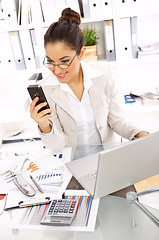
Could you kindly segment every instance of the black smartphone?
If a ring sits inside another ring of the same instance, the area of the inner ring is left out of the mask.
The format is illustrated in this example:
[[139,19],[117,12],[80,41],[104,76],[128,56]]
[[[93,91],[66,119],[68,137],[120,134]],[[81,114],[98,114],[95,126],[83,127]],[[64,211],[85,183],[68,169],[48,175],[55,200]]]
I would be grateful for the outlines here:
[[35,104],[37,105],[43,102],[47,102],[47,105],[41,108],[38,112],[40,112],[46,109],[50,108],[47,100],[43,91],[42,87],[38,85],[29,85],[27,88],[28,91],[32,100],[36,97],[39,97],[39,99],[37,103]]

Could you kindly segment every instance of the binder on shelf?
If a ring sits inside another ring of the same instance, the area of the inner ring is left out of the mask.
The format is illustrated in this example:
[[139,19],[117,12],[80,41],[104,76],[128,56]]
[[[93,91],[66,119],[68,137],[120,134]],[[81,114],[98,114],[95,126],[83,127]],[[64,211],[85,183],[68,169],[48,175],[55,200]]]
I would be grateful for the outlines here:
[[133,1],[129,0],[112,0],[114,1],[113,3],[113,7],[114,15],[118,17],[128,17],[130,14],[132,10],[132,3],[130,3],[134,1],[132,0]]
[[36,67],[35,62],[35,58],[33,50],[33,47],[31,39],[30,30],[26,29],[24,30],[19,30],[19,33],[22,46],[24,57],[25,62],[27,70],[28,69],[35,69]]
[[56,10],[55,8],[54,1],[48,0],[41,0],[41,6],[42,10],[45,23],[49,24],[53,22],[58,20]]
[[[32,22],[31,10],[31,6],[29,0],[20,0],[19,5],[20,16],[18,16],[18,22],[20,17],[20,24],[23,25],[31,24]],[[38,12],[38,9],[37,10]],[[38,18],[38,15],[37,16]]]
[[8,70],[13,70],[17,69],[15,67],[14,57],[13,55],[11,46],[8,35],[8,32],[3,32],[1,33],[0,34],[0,67],[1,71]]
[[[31,1],[30,2],[30,10],[31,14],[32,24],[40,24],[44,22],[44,18],[43,17],[41,5],[39,0],[33,0]],[[27,0],[22,0],[25,1]]]
[[89,0],[90,14],[92,19],[93,18],[100,18],[101,16],[101,12],[100,1],[98,0]]
[[80,9],[78,0],[65,0],[66,2],[66,7],[69,7],[73,10],[79,13],[80,15]]
[[90,18],[91,17],[90,12],[89,0],[81,0],[83,9],[83,17],[86,18]]
[[21,25],[21,18],[22,4],[22,0],[19,0],[18,6],[18,10],[17,21],[18,25]]
[[35,56],[35,60],[36,68],[40,68],[41,66],[40,62],[40,58],[38,48],[37,37],[36,39],[35,29],[30,29],[31,40],[33,48],[34,56]]
[[117,58],[121,60],[123,59],[124,60],[131,59],[132,57],[132,50],[131,35],[130,22],[130,18],[121,18],[119,19],[118,32],[119,30],[118,35],[118,54]]
[[104,31],[105,39],[106,55],[106,60],[109,61],[115,61],[116,59],[115,43],[114,35],[114,31],[113,20],[107,20],[105,21],[104,22]]
[[18,16],[17,12],[18,10],[17,5],[17,1],[15,0],[1,0],[1,5],[5,18],[5,24],[10,25],[17,25],[17,16]]
[[20,40],[19,33],[18,31],[12,31],[8,33],[9,35],[9,37],[11,45],[14,58],[15,64],[17,70],[22,70],[26,69],[25,60],[24,62],[24,57],[21,44]]
[[132,51],[132,56],[133,58],[137,58],[138,56],[138,52],[137,37],[137,17],[135,16],[136,17],[132,17],[130,18],[131,30],[131,35]]
[[54,0],[54,3],[57,15],[57,18],[61,17],[61,13],[63,10],[64,9],[67,7],[65,0],[59,0],[61,1],[57,0]]
[[112,13],[113,15],[112,10],[112,0],[100,0],[100,5],[102,18],[105,19],[111,19],[112,17]]

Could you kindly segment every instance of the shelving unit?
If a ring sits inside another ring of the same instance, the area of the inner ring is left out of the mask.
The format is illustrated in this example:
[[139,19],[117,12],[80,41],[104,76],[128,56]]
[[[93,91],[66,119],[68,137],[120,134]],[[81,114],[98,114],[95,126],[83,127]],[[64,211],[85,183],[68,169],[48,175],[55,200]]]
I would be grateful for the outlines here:
[[[129,57],[123,57],[124,55],[121,50],[121,45],[124,47],[123,41],[125,32],[124,28],[121,33],[121,24],[122,20],[137,16],[138,21],[137,42],[139,44],[149,42],[149,40],[159,42],[159,35],[158,31],[159,19],[159,0],[106,0],[105,5],[111,9],[111,13],[107,13],[104,17],[100,12],[94,16],[89,18],[82,18],[82,27],[88,24],[95,26],[100,33],[100,39],[97,45],[99,63],[92,63],[104,70],[105,65],[109,65],[117,81],[121,88],[122,94],[128,94],[132,90],[144,87],[151,85],[154,87],[158,87],[159,85],[158,81],[159,71],[158,65],[159,61],[159,55],[140,58],[132,58],[131,53]],[[44,29],[48,28],[49,24],[44,22],[39,24],[37,20],[34,24],[24,25],[3,25],[0,21],[0,34],[5,32],[25,30],[35,29],[37,41],[36,51],[38,51],[41,64],[41,68],[35,69],[16,71],[7,71],[7,69],[1,69],[0,82],[0,86],[8,88],[8,85],[4,86],[5,84],[3,79],[6,75],[12,82],[11,75],[14,75],[14,79],[18,76],[23,79],[24,83],[26,84],[28,78],[35,72],[42,72],[44,77],[49,73],[42,65],[43,58],[45,53],[44,51],[43,42]],[[107,61],[104,32],[104,20],[113,20],[114,28],[114,33],[116,56],[116,61]],[[134,112],[135,114],[141,112],[155,113],[159,111],[159,106],[147,107],[134,105],[134,107],[126,105],[125,108],[127,113]],[[101,0],[90,0],[90,4],[99,3]],[[145,37],[142,38],[142,33]],[[159,128],[157,125],[155,129]],[[127,37],[132,37],[125,35]]]

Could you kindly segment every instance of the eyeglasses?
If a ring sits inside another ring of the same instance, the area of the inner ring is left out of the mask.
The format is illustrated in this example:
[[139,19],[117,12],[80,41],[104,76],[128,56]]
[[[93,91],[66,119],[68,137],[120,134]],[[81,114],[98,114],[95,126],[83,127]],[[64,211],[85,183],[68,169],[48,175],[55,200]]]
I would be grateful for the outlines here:
[[77,54],[77,52],[69,64],[59,63],[61,64],[55,64],[51,62],[47,62],[49,61],[45,55],[45,57],[43,63],[44,66],[50,69],[52,69],[56,66],[57,66],[62,69],[68,69],[72,63],[75,58]]

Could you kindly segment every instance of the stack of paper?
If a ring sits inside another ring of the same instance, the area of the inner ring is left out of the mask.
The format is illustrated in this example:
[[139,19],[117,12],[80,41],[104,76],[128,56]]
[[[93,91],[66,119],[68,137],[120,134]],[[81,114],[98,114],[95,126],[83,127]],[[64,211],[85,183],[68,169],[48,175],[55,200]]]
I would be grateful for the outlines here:
[[[49,197],[50,199],[55,198],[60,198],[65,190],[72,176],[69,172],[65,166],[65,162],[70,161],[71,152],[71,148],[66,148],[59,154],[54,154],[50,151],[46,149],[41,149],[37,154],[37,150],[33,150],[26,154],[28,159],[25,164],[21,174],[32,186],[36,190],[36,194],[31,199],[36,199]],[[30,200],[30,197],[23,194],[17,187],[14,183],[14,179],[13,172],[9,170],[14,167],[11,166],[15,165],[20,166],[21,162],[27,157],[25,156],[16,156],[10,155],[13,159],[5,160],[0,162],[0,194],[5,193],[7,194],[7,199],[5,209],[7,210],[12,208],[19,207],[19,202],[24,201]],[[34,178],[43,191],[43,193],[39,192],[39,191],[32,181],[30,175]]]

